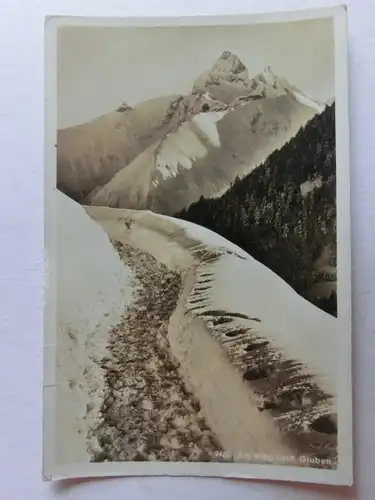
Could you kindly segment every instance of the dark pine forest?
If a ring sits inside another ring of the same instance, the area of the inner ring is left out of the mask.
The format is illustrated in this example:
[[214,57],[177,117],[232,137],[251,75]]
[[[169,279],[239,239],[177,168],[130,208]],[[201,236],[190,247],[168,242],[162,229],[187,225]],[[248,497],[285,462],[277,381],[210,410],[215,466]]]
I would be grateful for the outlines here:
[[[307,298],[313,303],[333,315],[337,314],[336,294],[321,296],[310,293],[318,283],[325,283],[336,280],[336,169],[335,146],[335,104],[333,103],[320,114],[315,116],[298,134],[280,149],[273,152],[262,165],[242,179],[237,178],[228,191],[218,199],[202,199],[174,216],[203,226],[216,232],[241,247],[251,255],[276,273],[299,293]],[[316,262],[322,255],[324,249],[328,249],[329,262],[320,269]],[[307,181],[312,182],[310,189],[302,192],[301,187]]]

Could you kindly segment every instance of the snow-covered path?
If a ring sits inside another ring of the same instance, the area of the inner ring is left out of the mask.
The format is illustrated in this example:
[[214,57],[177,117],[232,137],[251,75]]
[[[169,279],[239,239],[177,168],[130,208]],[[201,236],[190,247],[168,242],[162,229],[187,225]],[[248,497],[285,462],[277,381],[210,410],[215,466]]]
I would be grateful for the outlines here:
[[168,339],[168,325],[170,316],[174,310],[181,291],[181,279],[179,273],[170,271],[148,254],[118,242],[113,242],[125,264],[133,269],[137,291],[132,307],[126,310],[119,324],[109,332],[108,353],[100,362],[105,376],[104,396],[97,425],[90,431],[91,459],[96,462],[129,460],[146,461],[160,460],[165,461],[206,461],[215,460],[215,453],[221,450],[218,440],[208,427],[200,409],[199,401],[187,389],[178,371],[178,363],[171,354]]

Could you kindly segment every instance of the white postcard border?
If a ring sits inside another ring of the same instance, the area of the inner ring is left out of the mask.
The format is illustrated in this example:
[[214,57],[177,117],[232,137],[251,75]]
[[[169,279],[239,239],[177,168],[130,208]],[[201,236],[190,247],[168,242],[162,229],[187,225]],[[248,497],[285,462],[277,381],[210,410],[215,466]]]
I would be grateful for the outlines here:
[[[347,24],[347,6],[340,6],[300,11],[239,15],[163,17],[76,17],[50,16],[46,18],[45,31],[45,187],[44,191],[45,239],[45,300],[44,323],[44,370],[43,475],[46,480],[53,480],[82,477],[119,476],[155,476],[160,475],[266,479],[341,485],[351,485],[353,481],[352,418],[351,279],[350,182],[348,98]],[[336,148],[337,176],[337,229],[338,319],[341,324],[342,341],[340,353],[332,353],[333,363],[338,359],[337,367],[340,384],[338,392],[338,443],[339,457],[337,470],[327,470],[271,464],[152,462],[129,462],[70,464],[59,466],[55,463],[55,397],[56,381],[55,372],[56,350],[56,239],[55,229],[56,211],[55,201],[56,183],[57,79],[57,28],[62,26],[151,27],[245,25],[296,21],[332,17],[334,21],[335,51]]]

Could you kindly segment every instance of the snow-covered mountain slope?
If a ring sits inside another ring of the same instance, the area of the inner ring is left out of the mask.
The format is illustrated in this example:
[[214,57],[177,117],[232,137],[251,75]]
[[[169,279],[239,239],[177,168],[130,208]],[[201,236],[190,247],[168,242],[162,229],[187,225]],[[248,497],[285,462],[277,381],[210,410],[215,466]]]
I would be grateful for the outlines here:
[[198,113],[207,109],[214,111],[223,110],[223,104],[213,98],[206,92],[199,92],[194,94],[163,96],[140,103],[133,108],[126,103],[122,103],[117,110],[97,118],[87,123],[65,129],[58,130],[57,145],[57,185],[60,190],[75,200],[82,202],[89,193],[96,191],[107,182],[120,170],[151,145],[163,138],[181,124],[191,119]]
[[139,104],[133,109],[125,103],[116,111],[83,125],[58,131],[58,188],[81,203],[138,209],[151,209],[160,213],[173,214],[189,206],[201,197],[210,198],[222,195],[237,177],[245,176],[266,159],[268,155],[285,144],[306,122],[323,109],[320,104],[307,97],[283,78],[275,75],[270,68],[250,79],[246,68],[238,56],[226,51],[218,58],[212,69],[197,79],[191,94],[161,97]]
[[57,184],[59,189],[72,198],[80,201],[90,192],[109,181],[117,172],[131,161],[147,147],[162,137],[175,126],[168,113],[179,96],[167,96],[153,99],[139,104],[132,109],[126,106],[120,106],[118,111],[114,111],[83,124],[65,129],[58,130],[57,137]]
[[316,112],[311,107],[298,103],[289,93],[276,98],[265,98],[257,101],[241,102],[234,108],[218,105],[216,100],[213,109],[196,114],[189,120],[184,122],[152,147],[110,180],[103,188],[95,190],[87,199],[89,204],[136,209],[151,209],[159,213],[173,214],[197,201],[201,197],[214,197],[230,186],[237,176],[241,177],[247,174],[266,159],[268,155],[285,144]]
[[220,138],[216,126],[217,121],[223,117],[226,111],[217,111],[209,113],[201,113],[195,116],[189,121],[183,123],[161,141],[152,145],[135,158],[130,164],[118,172],[105,186],[94,191],[88,198],[88,203],[96,205],[105,205],[113,207],[124,207],[132,209],[146,209],[151,206],[150,191],[158,186],[163,180],[178,177],[181,170],[188,170],[192,168],[195,162],[208,154],[210,147],[220,147]]
[[[239,248],[218,235],[194,224],[149,212],[113,209],[105,207],[86,207],[87,212],[115,239],[123,240],[149,253],[172,269],[182,271],[184,276],[183,291],[175,317],[171,318],[169,337],[173,354],[177,356],[186,381],[200,401],[202,410],[210,426],[230,449],[240,446],[236,428],[227,422],[237,422],[242,444],[254,443],[257,433],[262,433],[263,446],[270,451],[269,440],[280,438],[296,452],[309,455],[335,459],[337,426],[336,422],[337,368],[330,355],[337,350],[340,324],[337,320],[308,303],[296,293],[280,278]],[[264,413],[259,422],[259,413],[251,413],[251,407]],[[280,435],[270,438],[275,429],[282,431]],[[223,400],[233,402],[223,407]],[[272,426],[265,431],[271,420]]]
[[57,218],[56,231],[57,235],[56,290],[57,333],[56,346],[56,426],[58,427],[56,447],[56,458],[62,465],[79,461],[87,462],[89,456],[88,449],[92,444],[86,440],[91,423],[96,421],[100,405],[104,381],[101,377],[100,359],[104,356],[110,328],[118,324],[125,309],[132,299],[130,285],[132,277],[130,269],[125,267],[102,228],[87,215],[82,207],[57,190]]

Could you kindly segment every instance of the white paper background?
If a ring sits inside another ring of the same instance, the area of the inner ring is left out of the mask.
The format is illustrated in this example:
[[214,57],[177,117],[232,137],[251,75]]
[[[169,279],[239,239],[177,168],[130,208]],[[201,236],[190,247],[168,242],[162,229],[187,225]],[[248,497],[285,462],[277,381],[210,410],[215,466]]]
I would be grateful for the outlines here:
[[278,498],[319,500],[340,498],[372,500],[375,487],[375,393],[372,370],[375,359],[375,259],[372,247],[375,243],[375,205],[372,187],[375,183],[375,119],[375,57],[375,6],[372,0],[349,0],[350,101],[352,165],[352,204],[355,384],[354,390],[355,414],[355,487],[350,490],[299,485],[204,479],[141,478],[113,479],[61,485],[42,482],[41,469],[42,403],[42,345],[43,263],[43,108],[44,103],[43,46],[44,15],[131,15],[228,14],[325,6],[333,2],[306,0],[229,0],[185,0],[137,0],[133,2],[119,0],[1,0],[0,5],[0,116],[1,187],[0,206],[0,328],[1,335],[0,364],[1,397],[0,404],[0,458],[1,496],[12,500],[25,499],[79,499],[128,498],[132,500],[177,498],[183,500],[193,497],[221,500],[270,500]]

